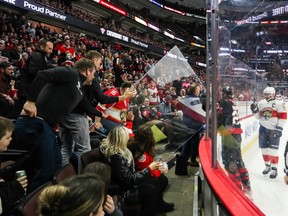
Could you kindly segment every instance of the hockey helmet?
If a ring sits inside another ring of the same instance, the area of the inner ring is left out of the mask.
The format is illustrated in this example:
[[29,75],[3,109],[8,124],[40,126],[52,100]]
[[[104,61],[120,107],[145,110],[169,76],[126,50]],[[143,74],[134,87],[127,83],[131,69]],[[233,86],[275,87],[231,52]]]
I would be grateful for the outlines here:
[[263,96],[267,99],[269,99],[275,96],[275,89],[272,87],[266,87],[263,91]]
[[222,97],[225,98],[230,98],[230,99],[234,98],[233,89],[231,87],[227,86],[223,88],[222,91]]

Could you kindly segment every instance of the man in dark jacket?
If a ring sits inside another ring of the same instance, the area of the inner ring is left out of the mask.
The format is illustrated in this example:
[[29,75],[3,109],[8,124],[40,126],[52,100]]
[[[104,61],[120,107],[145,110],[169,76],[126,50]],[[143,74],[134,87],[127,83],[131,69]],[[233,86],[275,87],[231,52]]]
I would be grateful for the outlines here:
[[28,191],[32,191],[47,181],[52,180],[55,173],[61,166],[62,159],[59,145],[56,140],[54,129],[64,116],[68,115],[79,103],[83,98],[82,85],[91,85],[94,78],[95,68],[91,60],[83,58],[76,62],[73,68],[61,67],[40,71],[35,78],[31,86],[27,99],[28,99],[23,108],[22,114],[16,121],[13,140],[16,146],[14,149],[24,149],[29,151],[31,158],[31,163],[28,169],[26,170],[29,182]]
[[44,70],[49,68],[47,63],[47,59],[53,51],[53,44],[52,42],[48,40],[43,38],[44,39],[39,40],[36,50],[30,55],[25,64],[25,69],[21,72],[20,77],[18,93],[18,102],[16,105],[18,113],[22,110],[23,106],[27,99],[27,95],[31,84],[38,73],[39,71]]
[[[97,110],[96,109],[98,102],[105,104],[108,103],[115,103],[121,100],[135,96],[135,93],[127,91],[125,94],[118,97],[110,96],[105,95],[97,79],[96,78],[92,81],[91,85],[87,85],[82,89],[84,96],[81,102],[75,107],[70,114],[62,118],[60,125],[60,130],[59,135],[61,140],[62,146],[61,150],[62,156],[62,165],[69,163],[69,159],[74,151],[76,150],[80,156],[91,149],[90,141],[89,126],[87,115],[91,115],[104,119],[108,117],[108,115]],[[96,70],[100,70],[100,65],[102,61],[102,56],[98,51],[92,50],[87,53],[86,57],[92,61],[94,65]],[[99,121],[94,124],[96,129],[103,127]],[[110,121],[106,120],[105,122]]]

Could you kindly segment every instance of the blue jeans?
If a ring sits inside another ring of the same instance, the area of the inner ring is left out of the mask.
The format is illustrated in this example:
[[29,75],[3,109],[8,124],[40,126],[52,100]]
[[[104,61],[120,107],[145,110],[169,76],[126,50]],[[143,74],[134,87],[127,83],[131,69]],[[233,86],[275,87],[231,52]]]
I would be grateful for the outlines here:
[[23,116],[18,118],[15,124],[15,129],[13,135],[13,142],[20,146],[24,149],[28,150],[31,158],[31,162],[29,166],[26,171],[28,179],[28,192],[30,192],[37,188],[46,182],[52,180],[55,173],[61,167],[61,163],[62,159],[59,145],[56,138],[56,135],[53,129],[45,120],[38,118],[32,118],[27,116]]
[[79,156],[83,155],[86,152],[91,150],[90,138],[89,129],[89,123],[87,117],[83,115],[71,113],[63,118],[60,124],[60,129],[59,134],[62,145],[61,147],[62,161],[62,166],[69,163],[69,160],[71,156],[74,151],[77,151]]
[[105,135],[108,135],[109,132],[112,128],[123,125],[124,124],[118,123],[117,123],[108,119],[102,118],[101,119],[101,123],[106,130]]

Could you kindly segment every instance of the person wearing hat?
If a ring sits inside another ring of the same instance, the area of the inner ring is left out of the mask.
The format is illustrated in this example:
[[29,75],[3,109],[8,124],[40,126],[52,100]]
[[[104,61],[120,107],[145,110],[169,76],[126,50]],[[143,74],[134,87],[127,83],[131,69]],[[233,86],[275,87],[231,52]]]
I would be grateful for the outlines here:
[[171,106],[172,100],[172,96],[169,94],[167,94],[163,100],[158,106],[158,109],[164,119],[171,119],[175,116],[175,112],[173,107]]
[[14,114],[14,110],[15,100],[17,100],[17,96],[13,93],[13,96],[12,93],[12,88],[14,91],[14,85],[15,81],[12,78],[12,77],[14,73],[14,66],[9,62],[1,62],[0,65],[0,115],[3,116],[8,117],[12,117]]

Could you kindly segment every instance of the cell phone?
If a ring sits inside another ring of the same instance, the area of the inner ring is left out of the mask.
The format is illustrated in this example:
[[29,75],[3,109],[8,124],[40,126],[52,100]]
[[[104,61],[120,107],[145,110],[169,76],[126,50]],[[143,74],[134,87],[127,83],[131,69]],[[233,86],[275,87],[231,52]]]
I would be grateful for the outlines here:
[[107,131],[105,128],[102,127],[98,129],[101,133],[105,134]]

